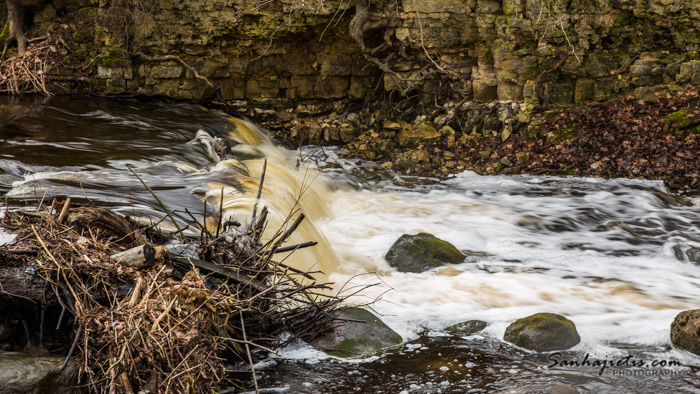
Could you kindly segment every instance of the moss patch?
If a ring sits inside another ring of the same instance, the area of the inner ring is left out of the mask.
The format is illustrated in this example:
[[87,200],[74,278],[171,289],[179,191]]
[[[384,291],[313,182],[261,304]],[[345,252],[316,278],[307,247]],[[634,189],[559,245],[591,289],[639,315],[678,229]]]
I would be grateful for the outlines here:
[[667,120],[676,128],[680,129],[684,128],[688,126],[690,122],[686,115],[686,110],[679,110],[668,115]]
[[541,351],[564,350],[572,347],[580,342],[580,337],[573,322],[561,315],[550,313],[539,313],[518,320],[509,326],[505,331],[504,339],[516,345],[530,350]]
[[463,262],[466,256],[458,250],[451,244],[428,233],[420,233],[415,235],[404,234],[395,242],[387,253],[385,257],[388,263],[402,272],[420,272],[449,263],[456,264]]
[[684,311],[678,314],[671,325],[671,341],[676,348],[688,351],[697,355],[700,355],[700,309],[696,310],[692,310]]
[[4,45],[4,41],[9,37],[9,21],[8,19],[5,23],[3,30],[0,33],[0,45]]

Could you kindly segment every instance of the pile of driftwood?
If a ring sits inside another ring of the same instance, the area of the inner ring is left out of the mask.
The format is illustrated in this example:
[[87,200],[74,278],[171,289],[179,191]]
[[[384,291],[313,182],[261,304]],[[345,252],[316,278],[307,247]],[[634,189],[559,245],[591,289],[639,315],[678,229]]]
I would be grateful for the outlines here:
[[[26,208],[7,210],[0,222],[3,231],[16,235],[14,241],[0,247],[0,306],[1,312],[15,321],[21,320],[29,342],[50,343],[66,356],[66,364],[74,363],[76,383],[93,392],[207,392],[221,384],[257,385],[253,366],[257,350],[267,352],[293,338],[308,340],[332,328],[341,299],[326,295],[327,285],[315,283],[309,273],[299,272],[274,259],[276,253],[314,244],[282,246],[303,219],[303,214],[289,218],[285,226],[268,241],[261,239],[268,212],[264,207],[248,228],[225,230],[221,219],[216,230],[208,230],[198,223],[201,233],[198,239],[182,239],[196,249],[196,257],[173,254],[164,244],[173,240],[156,227],[140,227],[128,219],[105,209],[92,207],[70,207],[70,199],[28,212]],[[231,374],[231,365],[238,369],[239,375]]]

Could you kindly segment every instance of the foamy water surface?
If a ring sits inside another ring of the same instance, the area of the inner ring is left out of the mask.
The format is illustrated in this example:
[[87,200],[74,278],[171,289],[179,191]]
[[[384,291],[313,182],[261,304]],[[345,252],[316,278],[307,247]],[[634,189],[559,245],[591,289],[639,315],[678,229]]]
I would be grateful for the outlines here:
[[[261,385],[270,390],[297,392],[481,392],[499,390],[543,391],[556,382],[567,382],[589,392],[641,392],[651,387],[657,392],[693,392],[700,383],[700,358],[672,348],[669,325],[681,310],[697,309],[700,302],[700,201],[674,195],[656,181],[516,176],[480,176],[468,171],[445,180],[406,178],[387,172],[383,181],[368,182],[350,175],[368,164],[339,158],[332,148],[318,164],[339,163],[342,169],[329,169],[320,174],[297,161],[301,154],[276,147],[251,124],[188,104],[91,101],[57,98],[46,102],[8,103],[10,118],[0,118],[0,130],[9,143],[0,146],[0,192],[13,205],[70,195],[75,201],[106,206],[130,216],[158,220],[164,217],[159,206],[126,167],[131,164],[183,222],[190,219],[184,209],[201,216],[205,199],[214,207],[224,193],[225,214],[245,224],[254,203],[265,156],[268,171],[261,202],[270,205],[280,224],[289,208],[305,210],[308,218],[296,241],[320,240],[317,250],[304,249],[302,259],[316,268],[322,267],[344,295],[369,286],[349,300],[354,303],[367,304],[407,341],[404,346],[365,360],[345,361],[332,359],[300,341],[261,361]],[[549,371],[546,356],[532,354],[502,341],[505,328],[515,320],[539,312],[561,313],[575,322],[582,340],[569,354],[603,358],[630,355],[651,359],[680,360],[685,375],[660,381],[655,378],[601,378],[593,371]],[[400,273],[386,263],[383,256],[401,235],[428,232],[455,245],[467,255],[465,262],[418,273]],[[484,331],[466,338],[447,337],[446,326],[474,318],[489,323]],[[237,159],[217,162],[213,136],[230,136]],[[12,240],[0,232],[0,244]]]

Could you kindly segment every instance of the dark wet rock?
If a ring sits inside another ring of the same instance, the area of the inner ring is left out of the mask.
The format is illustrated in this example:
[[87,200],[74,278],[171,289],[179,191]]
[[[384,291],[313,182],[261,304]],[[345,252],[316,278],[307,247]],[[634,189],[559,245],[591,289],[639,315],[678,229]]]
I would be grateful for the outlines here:
[[0,322],[0,341],[5,341],[9,339],[13,336],[17,326],[17,321],[7,319],[3,322]]
[[505,340],[523,348],[538,351],[547,351],[568,349],[574,346],[580,342],[580,337],[573,322],[561,315],[550,313],[539,313],[518,320],[510,325],[506,330],[504,337]]
[[574,387],[570,385],[566,384],[558,384],[547,391],[546,394],[579,394],[579,391]]
[[324,351],[330,355],[345,358],[359,358],[373,355],[385,349],[399,345],[403,342],[402,337],[390,328],[376,316],[365,309],[352,307],[347,309],[340,313],[339,318],[349,320],[342,325],[336,328],[330,333],[314,340],[310,344],[316,348]]
[[471,320],[463,322],[448,327],[444,330],[447,332],[454,335],[467,336],[474,334],[484,329],[488,325],[486,322],[479,320]]
[[453,245],[430,234],[426,233],[420,233],[414,235],[404,234],[395,242],[385,256],[387,263],[401,272],[422,272],[448,263],[457,264],[463,262],[466,256],[456,249]]
[[59,394],[76,392],[71,387],[69,383],[69,377],[70,371],[61,371],[60,367],[63,363],[64,359],[60,357],[36,357],[25,354],[17,353],[0,353],[0,392],[6,394],[22,394],[26,393],[39,394],[59,393]]
[[671,341],[676,348],[688,351],[697,355],[700,355],[700,309],[684,311],[678,314],[671,325]]

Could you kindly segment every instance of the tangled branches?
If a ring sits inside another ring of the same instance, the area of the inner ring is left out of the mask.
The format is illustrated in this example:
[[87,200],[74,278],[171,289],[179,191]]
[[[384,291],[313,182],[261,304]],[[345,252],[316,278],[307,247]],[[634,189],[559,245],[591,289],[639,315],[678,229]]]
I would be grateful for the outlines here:
[[[221,231],[222,223],[215,236],[203,228],[196,258],[169,253],[165,246],[152,246],[155,253],[138,264],[116,262],[114,252],[129,250],[141,238],[133,234],[142,233],[151,242],[159,238],[153,229],[139,231],[126,219],[97,208],[66,208],[66,215],[56,215],[53,206],[44,213],[7,212],[0,225],[16,232],[18,242],[1,248],[36,252],[20,261],[22,267],[32,265],[35,276],[48,283],[47,304],[70,313],[75,335],[67,360],[75,350],[76,380],[94,393],[117,392],[206,392],[230,377],[225,364],[238,361],[248,365],[254,380],[253,355],[258,350],[272,352],[271,348],[294,338],[311,339],[331,328],[335,310],[343,300],[320,293],[328,286],[298,279],[309,275],[274,261],[274,253],[311,245],[281,246],[303,219],[303,214],[287,224],[287,228],[263,244],[261,229],[265,227],[267,211],[264,207],[252,226],[242,231]],[[281,336],[285,331],[292,336]]]

